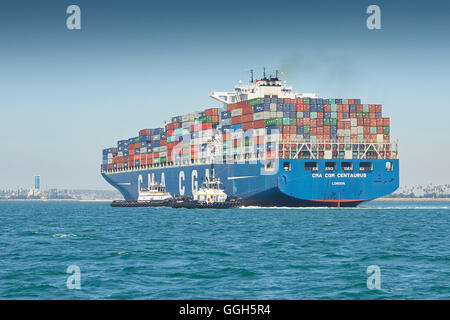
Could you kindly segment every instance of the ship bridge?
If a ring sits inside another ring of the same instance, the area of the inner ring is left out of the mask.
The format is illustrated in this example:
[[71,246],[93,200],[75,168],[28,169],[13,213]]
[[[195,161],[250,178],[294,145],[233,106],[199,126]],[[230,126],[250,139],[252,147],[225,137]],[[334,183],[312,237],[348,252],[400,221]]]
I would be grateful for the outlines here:
[[318,98],[318,93],[297,93],[292,91],[292,86],[286,85],[286,81],[282,82],[278,77],[278,71],[276,77],[271,77],[273,76],[266,77],[264,71],[264,77],[259,80],[253,81],[253,75],[249,84],[242,84],[242,81],[239,81],[239,84],[235,86],[235,91],[228,92],[220,91],[213,91],[208,95],[212,98],[225,104],[229,104],[252,99],[257,98],[271,97],[295,99],[296,98]]

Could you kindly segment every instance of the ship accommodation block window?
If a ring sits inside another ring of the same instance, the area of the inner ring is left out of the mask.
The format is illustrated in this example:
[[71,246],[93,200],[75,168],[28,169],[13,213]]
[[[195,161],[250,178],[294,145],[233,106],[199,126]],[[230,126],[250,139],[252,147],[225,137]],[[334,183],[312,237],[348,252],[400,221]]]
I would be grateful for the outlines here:
[[353,170],[352,162],[342,162],[341,165],[341,169],[345,171],[349,171]]
[[371,162],[360,162],[360,163],[359,167],[360,171],[372,171],[373,169],[373,163]]
[[393,162],[389,161],[387,161],[386,164],[386,171],[393,171]]
[[317,171],[318,169],[318,163],[316,162],[305,162],[304,166],[305,170],[310,171]]
[[332,171],[336,170],[336,162],[325,162],[325,170],[328,171]]
[[291,163],[289,162],[285,162],[284,161],[283,166],[284,171],[291,171]]
[[265,166],[265,170],[268,171],[274,171],[275,169],[274,163],[273,160],[268,160],[267,162],[266,160]]

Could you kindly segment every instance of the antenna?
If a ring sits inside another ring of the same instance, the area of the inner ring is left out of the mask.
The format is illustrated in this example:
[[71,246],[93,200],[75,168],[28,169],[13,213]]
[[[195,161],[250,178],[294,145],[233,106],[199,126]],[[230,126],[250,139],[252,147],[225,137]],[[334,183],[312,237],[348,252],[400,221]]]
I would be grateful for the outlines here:
[[266,79],[266,69],[264,66],[263,71],[263,79]]
[[251,78],[251,83],[255,82],[254,81],[254,72],[253,74],[254,70],[252,69],[250,70]]
[[279,71],[277,68],[276,73],[276,77],[278,80]]

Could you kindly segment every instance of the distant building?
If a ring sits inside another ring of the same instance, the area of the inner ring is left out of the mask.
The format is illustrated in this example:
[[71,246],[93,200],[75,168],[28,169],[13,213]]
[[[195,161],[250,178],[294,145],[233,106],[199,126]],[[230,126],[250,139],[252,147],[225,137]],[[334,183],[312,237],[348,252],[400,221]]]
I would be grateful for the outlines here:
[[35,183],[34,184],[34,189],[39,190],[40,190],[40,175],[35,175],[34,178]]

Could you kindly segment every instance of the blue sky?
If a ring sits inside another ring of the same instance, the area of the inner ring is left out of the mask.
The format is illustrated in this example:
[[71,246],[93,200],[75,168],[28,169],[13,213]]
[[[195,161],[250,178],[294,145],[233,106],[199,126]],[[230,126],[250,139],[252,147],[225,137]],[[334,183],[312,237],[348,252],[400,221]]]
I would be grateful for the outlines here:
[[[445,167],[449,163],[450,75],[450,3],[446,1],[296,1],[289,2],[257,1],[172,1],[168,3],[145,1],[17,1],[0,4],[0,188],[32,185],[34,174],[41,174],[43,187],[110,189],[109,185],[100,176],[101,149],[114,145],[116,140],[136,136],[139,129],[160,126],[165,119],[219,104],[207,96],[210,90],[231,90],[239,80],[249,80],[248,70],[254,69],[259,76],[264,66],[286,72],[285,80],[300,92],[317,92],[324,97],[360,98],[365,103],[382,103],[384,115],[391,117],[391,136],[400,142],[401,184],[449,183],[450,173]],[[69,31],[66,27],[66,9],[72,3],[81,7],[82,30]],[[365,9],[373,3],[381,7],[381,30],[367,30]]]

